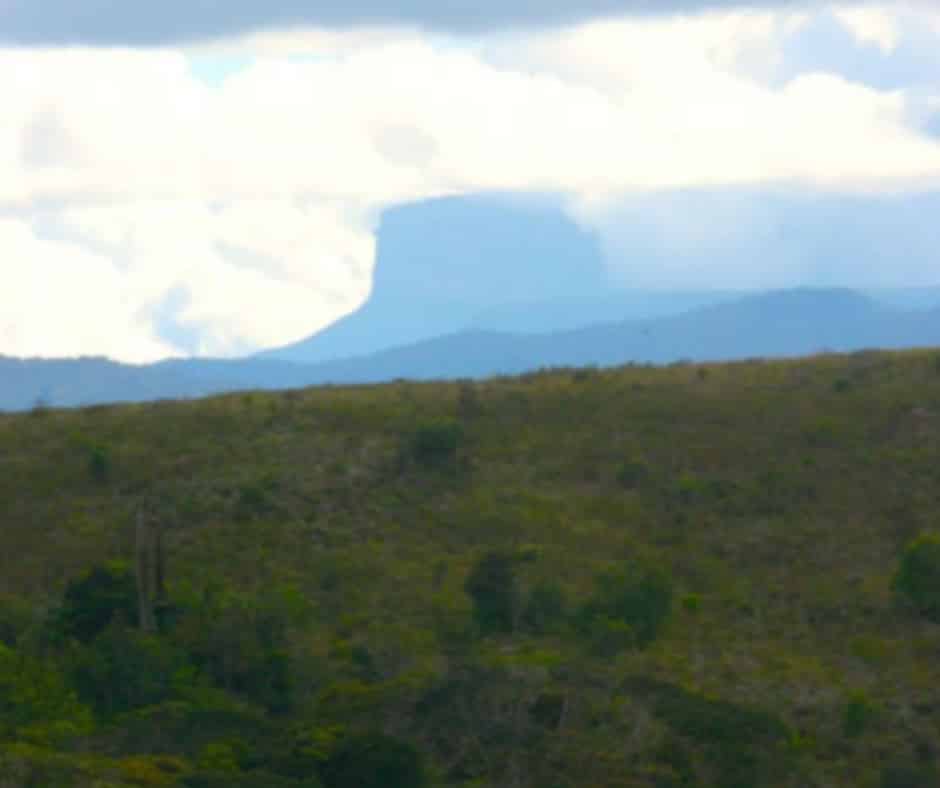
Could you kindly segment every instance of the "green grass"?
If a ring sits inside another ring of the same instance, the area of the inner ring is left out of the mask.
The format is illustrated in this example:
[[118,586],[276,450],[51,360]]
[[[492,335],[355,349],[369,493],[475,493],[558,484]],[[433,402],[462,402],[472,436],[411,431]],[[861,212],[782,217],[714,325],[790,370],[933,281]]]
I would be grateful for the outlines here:
[[[937,352],[919,351],[723,364],[552,371],[477,383],[407,383],[229,395],[212,399],[0,416],[0,632],[16,631],[18,650],[31,650],[69,582],[97,564],[133,557],[135,515],[142,506],[166,527],[167,580],[173,599],[198,600],[217,588],[246,601],[226,610],[261,610],[279,592],[295,600],[286,645],[292,672],[292,710],[286,718],[262,711],[232,688],[222,692],[233,703],[246,703],[280,734],[306,725],[321,744],[320,764],[346,732],[374,726],[410,742],[425,756],[432,785],[609,786],[877,786],[887,762],[928,770],[940,732],[940,629],[894,596],[891,583],[903,548],[920,533],[937,528],[940,509],[940,370]],[[533,558],[518,567],[520,592],[550,582],[561,589],[572,611],[589,599],[597,576],[628,559],[656,564],[671,576],[677,602],[660,636],[646,649],[598,656],[573,624],[480,637],[463,584],[475,563],[487,550],[527,550]],[[56,745],[18,742],[0,746],[0,768],[62,770],[54,784],[172,785],[197,768],[201,754],[176,744],[164,752],[121,720],[99,720],[100,731]],[[715,742],[700,733],[711,722],[771,731],[755,744]],[[878,712],[847,725],[861,698]],[[179,759],[165,769],[151,762],[158,755]]]

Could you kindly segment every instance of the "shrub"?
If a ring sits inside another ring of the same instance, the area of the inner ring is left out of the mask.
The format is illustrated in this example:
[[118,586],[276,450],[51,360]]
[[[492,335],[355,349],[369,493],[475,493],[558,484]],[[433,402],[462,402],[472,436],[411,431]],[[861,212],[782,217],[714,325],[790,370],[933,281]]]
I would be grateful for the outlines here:
[[779,778],[789,767],[779,747],[790,738],[790,730],[776,715],[762,709],[743,706],[720,699],[707,697],[672,684],[643,676],[635,676],[625,682],[624,689],[645,701],[654,715],[668,725],[672,733],[699,747],[716,779],[708,784],[720,785],[724,788],[754,788],[758,786],[785,784]]
[[545,729],[554,730],[558,728],[564,716],[566,704],[566,698],[564,694],[557,692],[542,692],[529,707],[529,714],[533,722]]
[[650,474],[648,466],[644,462],[637,460],[628,460],[621,463],[617,471],[616,478],[619,485],[625,489],[634,489],[646,481]]
[[274,713],[283,713],[289,711],[292,695],[292,665],[286,649],[287,633],[298,611],[292,608],[294,602],[289,595],[275,593],[258,597],[225,591],[200,606],[184,611],[174,631],[177,641],[186,648],[199,672],[215,687],[236,693]]
[[444,422],[425,425],[412,432],[408,442],[408,452],[412,460],[423,467],[431,468],[445,466],[454,462],[463,439],[463,431],[460,425],[452,422]]
[[877,713],[877,709],[864,692],[859,691],[851,694],[844,709],[843,716],[843,732],[845,736],[852,738],[862,735],[872,722]]
[[465,590],[472,600],[474,615],[480,630],[483,634],[496,633],[507,633],[513,630],[518,601],[518,586],[515,569],[519,559],[515,554],[503,551],[490,551],[483,555],[473,568],[465,583]]
[[933,767],[901,763],[888,764],[882,771],[879,788],[935,788],[937,776],[936,771]]
[[108,565],[97,566],[81,577],[69,583],[65,592],[62,607],[53,623],[54,635],[68,639],[73,638],[85,643],[92,640],[115,620],[128,624],[137,622],[137,593],[135,579],[126,565],[122,563],[113,563]]
[[194,673],[186,653],[159,637],[111,626],[90,644],[79,649],[72,655],[70,668],[71,682],[82,700],[104,717],[157,704],[174,696],[180,681]]
[[525,628],[533,632],[541,634],[553,631],[565,618],[567,605],[567,600],[563,588],[556,582],[550,580],[539,583],[530,591],[522,615],[522,623]]
[[900,565],[893,579],[893,589],[912,603],[920,614],[933,621],[940,623],[940,537],[933,535],[924,535],[913,541],[906,549],[901,558]]
[[321,768],[321,778],[326,788],[423,788],[426,782],[423,764],[419,753],[411,744],[380,733],[367,733],[352,736],[340,743]]
[[100,484],[106,483],[110,479],[112,471],[112,463],[110,451],[106,447],[99,445],[89,447],[88,460],[88,471],[92,480]]
[[11,647],[15,646],[20,637],[29,629],[33,619],[33,613],[31,607],[26,601],[10,596],[2,595],[0,599],[0,646],[5,645]]
[[48,743],[89,730],[92,716],[78,701],[73,690],[66,684],[64,677],[50,666],[32,657],[27,657],[0,645],[0,740],[19,738],[36,743]]
[[648,645],[656,638],[671,611],[673,594],[671,580],[662,570],[632,562],[604,573],[595,579],[595,592],[580,610],[579,623],[589,633],[597,634],[599,625],[608,636],[612,628],[621,631],[623,627],[628,628],[628,643],[640,649]]
[[476,386],[472,380],[465,379],[458,381],[457,412],[459,420],[467,422],[476,419],[481,413],[481,405]]

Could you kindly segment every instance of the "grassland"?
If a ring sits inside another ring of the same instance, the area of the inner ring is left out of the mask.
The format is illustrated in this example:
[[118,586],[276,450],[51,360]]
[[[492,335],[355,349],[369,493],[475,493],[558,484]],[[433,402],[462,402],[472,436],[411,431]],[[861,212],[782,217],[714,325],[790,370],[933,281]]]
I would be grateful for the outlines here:
[[[940,501],[940,354],[920,351],[721,364],[550,371],[482,382],[340,387],[0,416],[0,632],[11,664],[42,664],[45,677],[0,680],[0,785],[336,786],[335,755],[356,734],[378,731],[417,754],[429,786],[512,786],[544,788],[627,786],[933,786],[940,733],[940,630],[891,590],[900,555],[913,538],[936,527]],[[141,637],[133,620],[115,620],[85,643],[55,636],[66,593],[94,567],[133,567],[136,519],[142,515],[162,528],[172,623]],[[603,574],[622,567],[653,567],[669,580],[672,606],[652,642],[641,648],[609,621],[586,613]],[[512,624],[489,632],[476,616],[466,582],[483,555],[512,556]],[[164,671],[167,681],[115,699],[108,686]],[[59,710],[42,709],[29,693],[44,680],[58,686]],[[26,723],[16,715],[31,702],[37,709]]]

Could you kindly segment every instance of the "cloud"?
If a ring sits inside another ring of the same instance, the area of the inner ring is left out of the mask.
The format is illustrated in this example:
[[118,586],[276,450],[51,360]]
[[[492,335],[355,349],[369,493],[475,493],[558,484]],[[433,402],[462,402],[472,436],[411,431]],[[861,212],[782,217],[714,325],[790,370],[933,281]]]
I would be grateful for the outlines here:
[[892,195],[807,194],[804,190],[735,188],[727,189],[693,189],[654,194],[625,195],[602,211],[593,212],[591,222],[600,232],[613,270],[622,282],[637,287],[668,288],[769,288],[805,285],[854,287],[933,286],[940,284],[940,230],[933,218],[940,210],[940,191]]
[[[509,3],[504,0],[399,0],[393,4],[383,0],[232,0],[223,3],[174,0],[138,4],[115,0],[0,0],[0,44],[37,45],[79,44],[113,46],[155,45],[234,36],[264,30],[304,27],[414,26],[432,30],[475,33],[513,28],[556,26],[622,15],[657,16],[745,8],[792,9],[798,6],[813,8],[812,0],[518,0]],[[865,0],[855,0],[844,5],[865,5]],[[870,30],[872,25],[862,20],[858,24]]]
[[[3,273],[5,294],[0,311],[0,346],[4,353],[24,356],[47,355],[81,355],[106,350],[115,356],[143,360],[175,355],[175,348],[156,337],[144,315],[140,314],[133,300],[126,298],[122,272],[107,258],[69,244],[39,238],[28,221],[0,217],[0,244],[5,260]],[[71,316],[72,320],[61,320],[59,316]]]
[[[387,206],[437,195],[493,190],[560,193],[569,196],[583,220],[613,234],[608,218],[637,195],[709,189],[772,190],[782,185],[802,193],[910,192],[940,186],[937,85],[880,87],[838,69],[800,68],[787,46],[820,24],[820,15],[765,11],[595,22],[552,31],[502,33],[466,40],[399,30],[269,32],[251,39],[183,49],[0,48],[0,94],[5,98],[0,134],[0,272],[0,353],[102,353],[136,361],[174,353],[233,354],[297,340],[354,308],[368,295],[378,213]],[[869,28],[841,22],[845,47],[874,47]],[[890,56],[906,52],[911,29],[903,23]]]

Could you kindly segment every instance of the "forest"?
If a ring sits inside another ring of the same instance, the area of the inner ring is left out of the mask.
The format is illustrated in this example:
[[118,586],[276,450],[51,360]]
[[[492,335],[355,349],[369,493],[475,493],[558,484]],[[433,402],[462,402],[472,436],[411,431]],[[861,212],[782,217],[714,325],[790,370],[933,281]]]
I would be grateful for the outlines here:
[[280,392],[239,392],[211,398],[0,414],[0,788],[179,786],[186,788],[806,788],[931,788],[940,778],[940,352],[917,350],[737,362],[552,369],[488,380],[317,387]]

